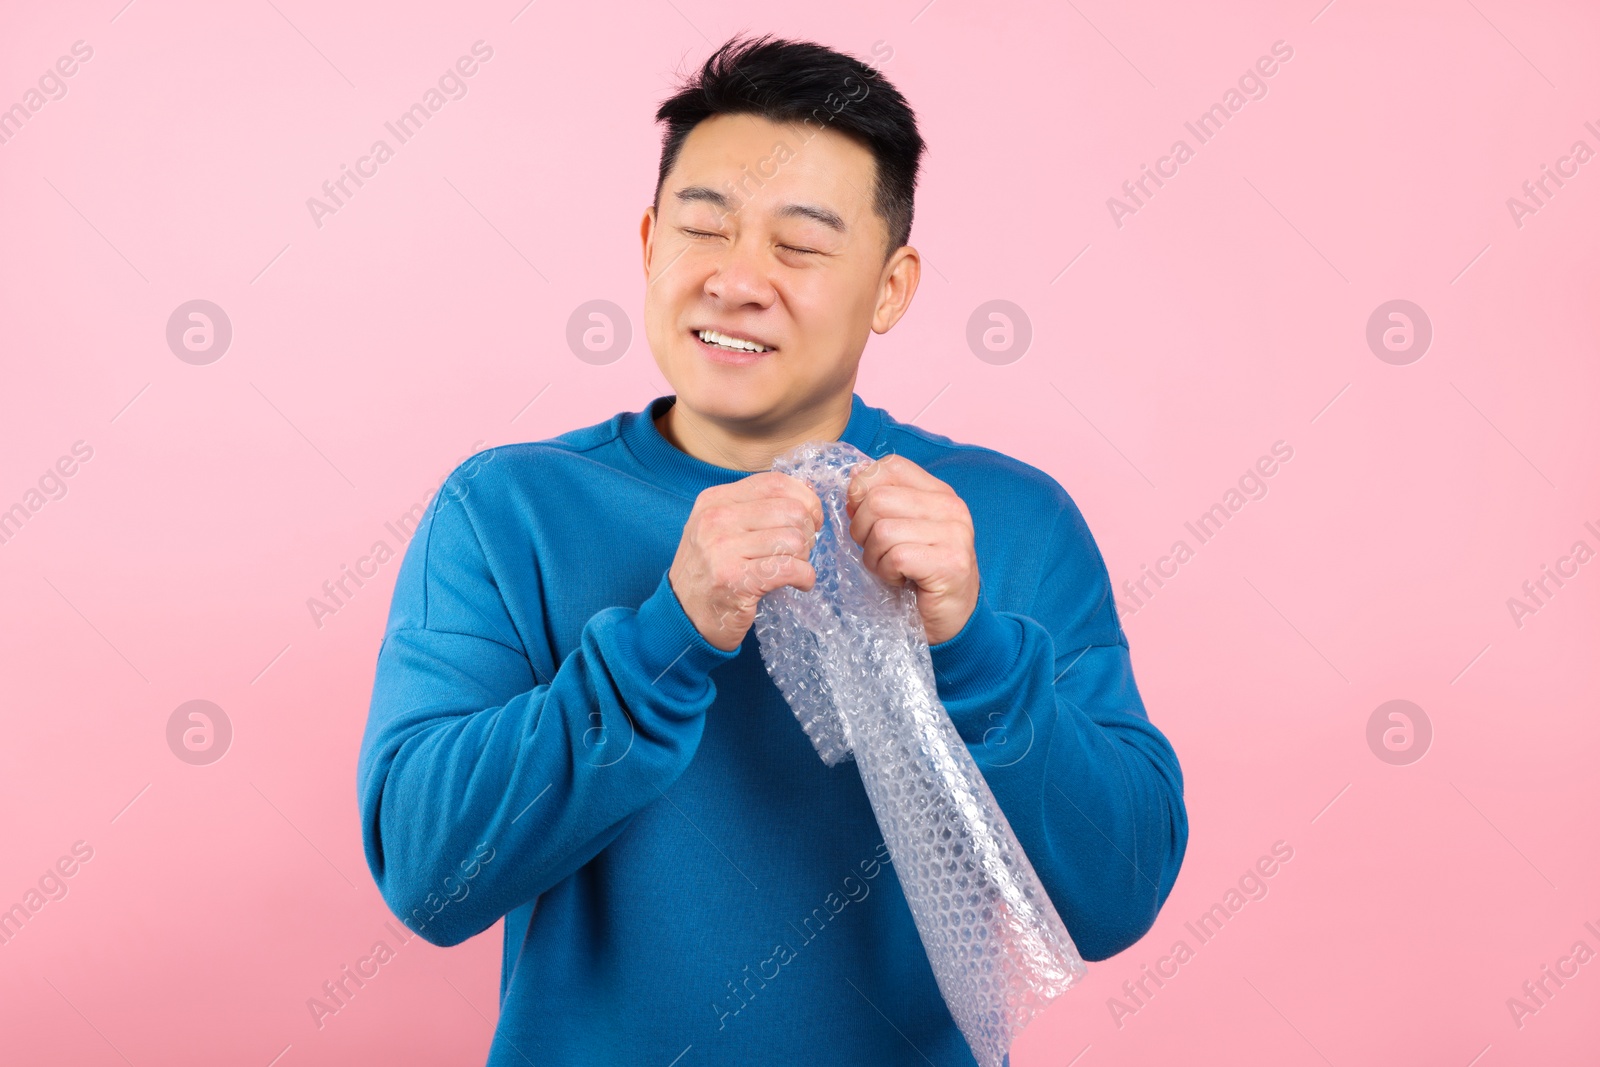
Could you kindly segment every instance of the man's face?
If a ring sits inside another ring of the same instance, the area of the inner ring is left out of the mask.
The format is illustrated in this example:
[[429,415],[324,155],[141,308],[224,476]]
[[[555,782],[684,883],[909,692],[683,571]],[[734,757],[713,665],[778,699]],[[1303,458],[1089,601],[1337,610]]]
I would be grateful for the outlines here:
[[[884,333],[903,313],[916,286],[918,266],[915,250],[900,248],[886,264],[887,224],[872,208],[876,167],[870,150],[845,135],[817,126],[780,125],[751,115],[717,115],[692,129],[661,191],[659,214],[648,208],[641,227],[646,275],[645,327],[654,358],[684,407],[708,418],[759,428],[850,393],[869,330]],[[763,354],[726,350],[697,337],[705,328],[759,343],[771,350]]]

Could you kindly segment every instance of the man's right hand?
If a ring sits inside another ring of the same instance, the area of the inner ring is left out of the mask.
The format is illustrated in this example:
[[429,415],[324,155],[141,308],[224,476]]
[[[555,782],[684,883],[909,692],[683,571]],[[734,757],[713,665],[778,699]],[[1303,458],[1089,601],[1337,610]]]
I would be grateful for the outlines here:
[[724,652],[738,648],[753,622],[760,598],[768,592],[785,585],[809,591],[817,577],[807,558],[824,517],[817,493],[799,479],[776,471],[764,471],[726,485],[714,486],[700,493],[691,511],[667,579],[686,614],[707,641]]

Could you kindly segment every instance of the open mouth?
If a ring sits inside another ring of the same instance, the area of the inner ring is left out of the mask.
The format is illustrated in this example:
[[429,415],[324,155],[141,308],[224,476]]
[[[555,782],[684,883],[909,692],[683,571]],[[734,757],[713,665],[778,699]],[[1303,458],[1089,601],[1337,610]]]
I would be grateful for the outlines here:
[[778,350],[774,347],[720,333],[709,329],[690,330],[690,332],[702,349],[713,358],[725,362],[747,363],[753,362],[761,356]]

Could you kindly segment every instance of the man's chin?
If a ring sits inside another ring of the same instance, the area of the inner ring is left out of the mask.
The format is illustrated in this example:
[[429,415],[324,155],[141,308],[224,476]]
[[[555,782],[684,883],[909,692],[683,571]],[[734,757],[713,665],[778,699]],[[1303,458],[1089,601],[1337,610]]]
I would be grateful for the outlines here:
[[759,422],[771,415],[781,400],[783,393],[769,386],[761,387],[754,383],[701,381],[685,382],[677,391],[677,403],[701,417],[727,423]]
[[798,384],[773,377],[738,379],[712,372],[681,376],[674,384],[679,405],[703,419],[714,421],[730,428],[741,427],[748,432],[758,432],[760,428],[776,426],[787,420],[803,387]]

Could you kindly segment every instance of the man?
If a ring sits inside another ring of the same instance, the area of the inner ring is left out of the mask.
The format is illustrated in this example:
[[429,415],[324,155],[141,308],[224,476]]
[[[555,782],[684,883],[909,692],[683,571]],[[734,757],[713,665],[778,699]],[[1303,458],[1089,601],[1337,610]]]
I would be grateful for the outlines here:
[[642,221],[647,340],[675,394],[551,440],[490,448],[456,469],[431,504],[398,574],[357,773],[367,861],[387,903],[429,942],[452,946],[505,918],[501,1003],[489,1064],[972,1064],[974,1060],[941,997],[854,763],[825,767],[765,671],[751,623],[762,594],[815,581],[807,557],[823,515],[811,488],[770,468],[774,456],[805,440],[844,439],[878,460],[852,476],[849,530],[880,577],[913,583],[942,699],[1085,959],[1098,961],[1126,948],[1148,930],[1177,877],[1188,835],[1179,762],[1140,702],[1102,557],[1069,494],[1039,469],[899,422],[852,393],[868,332],[889,331],[910,306],[921,264],[907,240],[922,142],[904,98],[869,66],[820,46],[766,39],[728,42],[656,116],[668,125],[655,200]]

